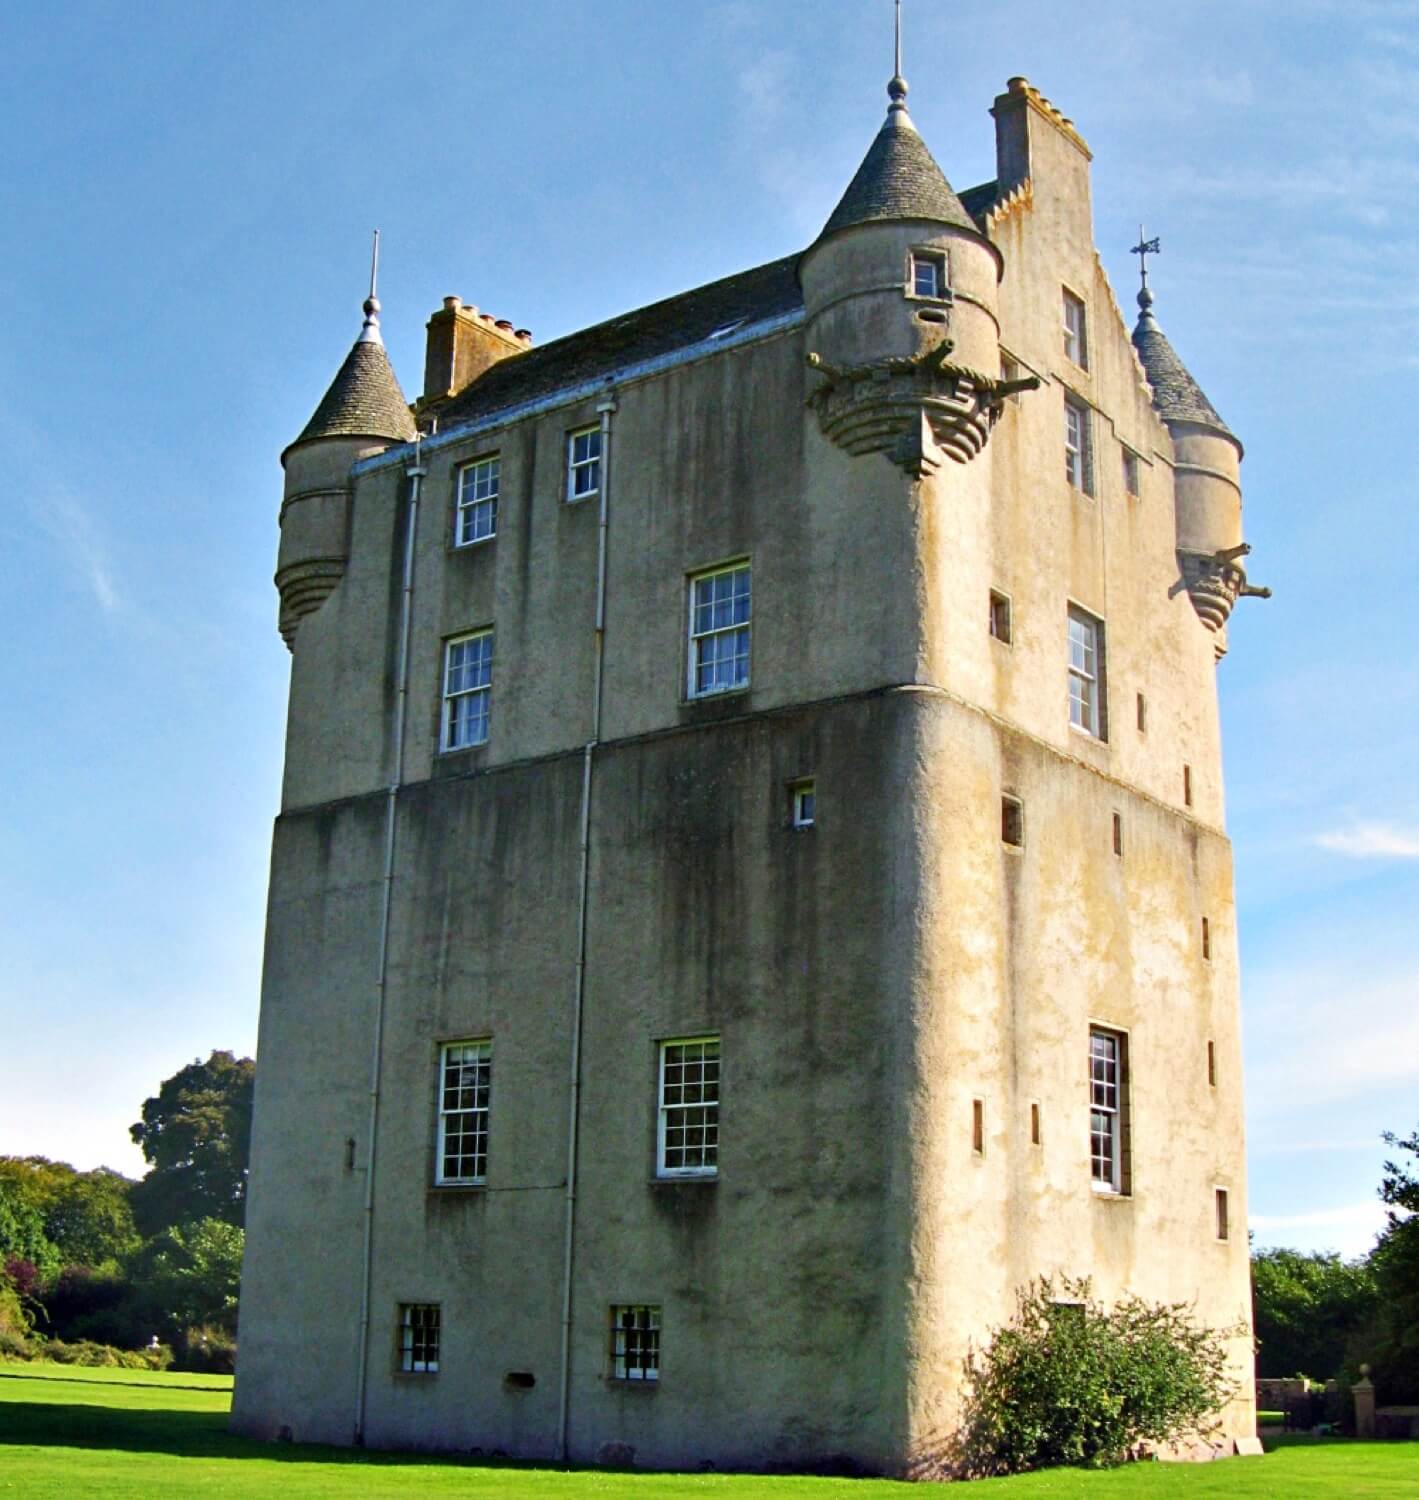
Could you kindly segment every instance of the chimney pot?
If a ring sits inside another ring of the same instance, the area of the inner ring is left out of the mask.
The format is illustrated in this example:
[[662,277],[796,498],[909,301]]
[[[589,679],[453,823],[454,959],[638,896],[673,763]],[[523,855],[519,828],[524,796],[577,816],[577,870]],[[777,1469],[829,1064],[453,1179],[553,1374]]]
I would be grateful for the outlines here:
[[443,306],[445,310],[456,311],[462,306],[460,299],[456,296],[446,296],[443,300]]
[[510,320],[501,319],[496,321],[496,326],[501,330],[512,332],[513,326]]

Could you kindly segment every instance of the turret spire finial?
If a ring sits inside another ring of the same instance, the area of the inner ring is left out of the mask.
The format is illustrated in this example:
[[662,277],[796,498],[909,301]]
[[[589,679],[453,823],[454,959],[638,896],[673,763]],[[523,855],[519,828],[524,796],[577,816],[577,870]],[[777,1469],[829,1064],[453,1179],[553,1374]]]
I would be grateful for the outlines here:
[[1147,255],[1160,253],[1160,240],[1157,236],[1151,239],[1146,237],[1142,224],[1139,226],[1139,243],[1131,248],[1130,252],[1139,256],[1141,284],[1137,299],[1141,311],[1140,326],[1154,324],[1151,310],[1154,299],[1154,295],[1148,285],[1147,272]]
[[901,0],[896,0],[895,7],[896,18],[895,35],[895,65],[894,74],[888,85],[888,92],[891,102],[889,106],[889,117],[899,112],[905,115],[908,86],[902,74],[901,9]]
[[362,306],[365,316],[362,331],[357,342],[383,345],[379,325],[379,314],[381,307],[376,295],[379,249],[379,229],[374,229],[373,234],[373,244],[369,295]]

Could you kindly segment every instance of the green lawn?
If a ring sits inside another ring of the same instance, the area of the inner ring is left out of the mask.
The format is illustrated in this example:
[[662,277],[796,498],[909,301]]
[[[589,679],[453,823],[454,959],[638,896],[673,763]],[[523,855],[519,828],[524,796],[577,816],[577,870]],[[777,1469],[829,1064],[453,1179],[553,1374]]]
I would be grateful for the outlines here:
[[[888,1500],[919,1500],[931,1491],[890,1482],[716,1475],[621,1474],[458,1462],[295,1445],[264,1445],[229,1436],[225,1430],[230,1378],[0,1363],[0,1496],[149,1500],[153,1497],[279,1496],[281,1500],[358,1500],[456,1494],[499,1500],[650,1500],[654,1497],[699,1497],[703,1500]],[[1361,1500],[1419,1496],[1419,1444],[1373,1444],[1281,1438],[1267,1457],[1204,1465],[1139,1465],[1100,1474],[1061,1470],[1009,1480],[981,1482],[960,1493],[986,1500],[1096,1500],[1171,1500]]]

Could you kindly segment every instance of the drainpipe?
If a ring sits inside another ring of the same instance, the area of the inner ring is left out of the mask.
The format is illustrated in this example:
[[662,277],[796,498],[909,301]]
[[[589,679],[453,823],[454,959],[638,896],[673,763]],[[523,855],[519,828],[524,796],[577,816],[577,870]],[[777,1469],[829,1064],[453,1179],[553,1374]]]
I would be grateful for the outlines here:
[[391,779],[386,791],[385,834],[378,945],[375,1019],[371,1055],[365,1192],[363,1210],[363,1240],[354,1442],[358,1447],[364,1444],[371,1300],[376,1150],[382,1066],[382,1048],[387,996],[389,941],[394,873],[397,800],[403,779],[404,737],[408,696],[410,646],[415,567],[415,549],[421,481],[428,473],[421,460],[421,440],[416,437],[414,459],[405,472],[410,481],[403,572],[396,696],[393,711],[393,763]]
[[558,1454],[564,1463],[569,1458],[569,1417],[575,1211],[579,1138],[580,1072],[586,969],[590,863],[590,829],[593,759],[601,728],[608,528],[611,475],[612,416],[617,408],[613,389],[609,389],[599,406],[601,445],[591,733],[583,748],[580,829],[578,916],[570,1070],[568,1146],[565,1192],[565,1217],[558,1439]]

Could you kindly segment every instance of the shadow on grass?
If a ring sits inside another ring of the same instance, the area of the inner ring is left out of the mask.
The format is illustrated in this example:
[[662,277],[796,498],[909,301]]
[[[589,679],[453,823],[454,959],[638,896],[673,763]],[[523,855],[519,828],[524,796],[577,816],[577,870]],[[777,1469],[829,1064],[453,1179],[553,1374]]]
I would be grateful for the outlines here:
[[417,1453],[259,1441],[230,1434],[226,1412],[186,1412],[163,1408],[125,1408],[7,1400],[0,1403],[0,1452],[8,1445],[113,1450],[196,1458],[261,1459],[271,1462],[332,1463],[392,1466],[439,1464],[515,1469],[561,1467],[506,1459],[443,1453]]
[[0,1380],[31,1381],[42,1378],[46,1384],[80,1384],[90,1386],[101,1386],[107,1390],[153,1389],[194,1391],[209,1395],[230,1393],[231,1385],[194,1385],[178,1384],[170,1380],[155,1381],[149,1380],[128,1380],[116,1381],[95,1376],[46,1374],[42,1377],[31,1376],[22,1372],[0,1371]]

